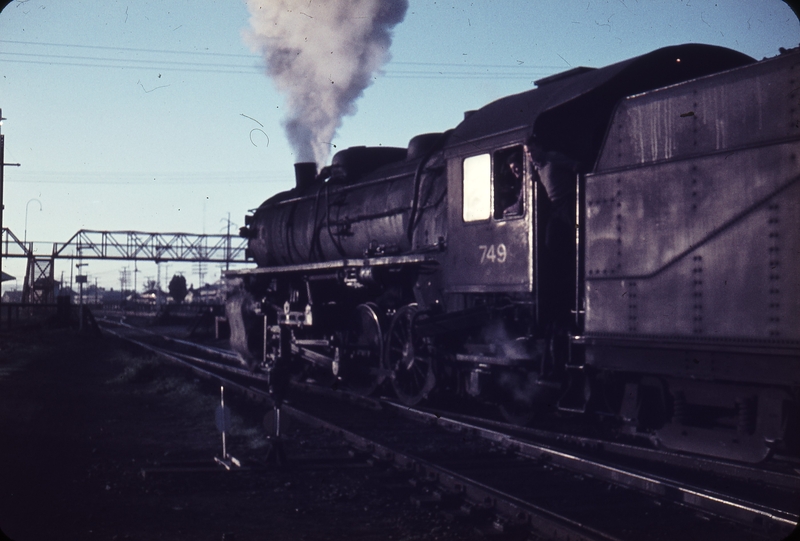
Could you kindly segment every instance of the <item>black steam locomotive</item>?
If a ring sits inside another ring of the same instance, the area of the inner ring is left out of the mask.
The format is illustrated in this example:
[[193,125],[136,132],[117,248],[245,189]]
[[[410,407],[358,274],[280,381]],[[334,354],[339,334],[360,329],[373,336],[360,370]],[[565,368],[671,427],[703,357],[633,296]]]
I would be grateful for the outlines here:
[[600,69],[578,68],[537,81],[536,89],[508,96],[470,113],[452,131],[414,136],[407,148],[355,147],[341,151],[318,174],[315,164],[296,164],[296,187],[264,201],[242,228],[257,268],[226,273],[235,285],[227,307],[234,345],[250,368],[341,384],[366,395],[387,384],[401,401],[412,406],[433,393],[456,393],[499,406],[508,418],[523,423],[540,414],[593,416],[623,432],[647,437],[667,448],[756,462],[773,453],[797,456],[800,406],[800,281],[796,266],[800,253],[800,52],[795,50],[758,62],[739,52],[707,45],[682,45],[662,49]]

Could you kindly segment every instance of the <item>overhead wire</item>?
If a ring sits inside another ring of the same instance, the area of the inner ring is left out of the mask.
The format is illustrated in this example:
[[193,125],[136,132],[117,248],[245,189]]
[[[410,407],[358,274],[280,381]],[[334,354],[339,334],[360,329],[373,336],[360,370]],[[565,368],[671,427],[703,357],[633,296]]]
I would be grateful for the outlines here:
[[[98,61],[144,63],[152,63],[153,61],[148,59],[142,60],[131,58],[118,59],[106,57],[81,56],[33,53],[11,52],[0,52],[1,55],[43,58],[49,58],[73,60],[83,60]],[[231,67],[230,64],[199,62],[173,61],[167,60],[158,60],[158,62],[167,65],[199,66],[208,67]],[[247,67],[243,65],[237,67]]]
[[176,54],[201,55],[229,57],[245,57],[249,58],[253,56],[251,55],[228,53],[217,53],[209,51],[191,51],[169,50],[125,47],[76,44],[41,42],[12,40],[4,40],[0,39],[0,43],[5,43],[19,45],[44,46],[54,47],[77,48],[104,50],[115,50],[131,52],[142,52],[153,53]]
[[[162,71],[178,71],[182,72],[254,75],[263,75],[265,68],[257,66],[230,66],[234,69],[219,68],[215,69],[205,69],[198,67],[180,67],[191,65],[190,63],[166,62],[159,64],[152,62],[148,65],[142,65],[147,61],[130,60],[138,65],[110,64],[45,60],[26,60],[4,59],[3,62],[26,64],[98,68],[136,69],[140,68],[155,69]],[[420,79],[517,79],[524,80],[538,77],[552,72],[542,69],[535,72],[531,71],[525,73],[475,72],[440,71],[435,72],[416,70],[382,70],[379,75],[387,78]],[[0,52],[0,56],[15,54]],[[34,56],[47,58],[47,55],[32,55]]]
[[[25,57],[25,59],[4,58],[4,61],[14,63],[56,65],[78,67],[113,68],[125,69],[148,68],[188,72],[231,74],[264,74],[265,66],[257,64],[232,64],[155,59],[119,58],[58,54],[0,51],[0,57]],[[392,61],[389,68],[381,71],[381,76],[392,78],[404,78],[427,79],[431,78],[468,79],[498,78],[507,79],[525,79],[562,69],[560,66],[538,65],[527,65],[518,61],[516,65],[419,62]],[[0,40],[0,43],[16,45],[55,47],[175,55],[207,56],[248,59],[260,62],[260,57],[255,54],[216,53],[208,51],[186,51],[70,44]],[[445,68],[442,70],[395,69],[390,66]],[[487,71],[474,71],[483,68]]]
[[184,185],[190,183],[194,185],[217,184],[223,182],[239,184],[267,184],[287,182],[293,182],[293,177],[289,178],[285,171],[274,170],[260,171],[239,171],[235,172],[223,171],[202,171],[198,172],[186,171],[85,171],[33,170],[16,171],[6,176],[5,182],[25,184],[54,184],[121,185],[140,186],[149,184],[168,185]]
[[[75,44],[53,43],[7,40],[0,39],[0,43],[5,43],[23,45],[46,46],[73,48],[82,48],[102,50],[116,50],[132,52],[142,52],[164,54],[177,54],[203,56],[235,57],[251,59],[258,55],[252,54],[218,53],[207,51],[191,51],[171,50],[121,47]],[[398,61],[393,60],[392,64],[400,65],[445,66],[500,68],[508,68],[520,66],[525,63],[521,61],[517,61],[517,66],[509,66],[502,64],[471,64],[447,62],[420,62]],[[557,70],[564,69],[564,66],[558,65],[536,65],[532,67],[540,69],[548,69]]]

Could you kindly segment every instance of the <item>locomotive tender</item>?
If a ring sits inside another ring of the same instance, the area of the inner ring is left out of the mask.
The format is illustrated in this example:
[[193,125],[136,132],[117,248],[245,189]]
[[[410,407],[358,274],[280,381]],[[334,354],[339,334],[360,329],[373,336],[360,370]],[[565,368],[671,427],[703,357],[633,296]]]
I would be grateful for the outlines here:
[[586,415],[669,448],[753,462],[775,453],[798,456],[800,393],[800,280],[795,265],[800,255],[800,50],[759,61],[725,48],[694,44],[668,47],[600,69],[578,68],[537,81],[536,89],[503,98],[470,113],[451,131],[414,137],[407,148],[355,147],[340,151],[317,175],[316,164],[296,164],[296,187],[264,201],[241,229],[258,267],[226,273],[236,286],[227,305],[233,344],[247,365],[277,374],[291,371],[367,394],[388,383],[401,401],[412,406],[435,392],[456,393],[498,405],[509,419],[526,423],[535,415]]

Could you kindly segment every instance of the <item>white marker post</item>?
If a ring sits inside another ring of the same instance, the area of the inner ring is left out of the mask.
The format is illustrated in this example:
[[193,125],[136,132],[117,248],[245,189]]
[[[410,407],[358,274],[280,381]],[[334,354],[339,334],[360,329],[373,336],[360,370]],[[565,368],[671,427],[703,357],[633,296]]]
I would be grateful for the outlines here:
[[224,400],[224,386],[221,386],[221,402],[215,413],[215,420],[217,429],[222,433],[222,458],[214,457],[215,462],[223,466],[229,471],[233,465],[241,467],[240,461],[227,453],[226,444],[226,432],[230,431],[231,419],[230,409],[225,407]]

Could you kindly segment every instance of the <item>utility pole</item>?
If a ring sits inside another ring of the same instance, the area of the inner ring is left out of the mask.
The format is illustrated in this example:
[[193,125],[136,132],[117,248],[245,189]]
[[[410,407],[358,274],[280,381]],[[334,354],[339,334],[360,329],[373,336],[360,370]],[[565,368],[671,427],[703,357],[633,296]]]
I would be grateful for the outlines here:
[[125,289],[129,283],[129,271],[128,267],[124,267],[124,268],[120,270],[120,281],[121,299],[121,303],[124,303],[125,299]]
[[[225,264],[224,269],[228,272],[230,263],[232,260],[232,256],[231,252],[232,248],[231,235],[231,225],[236,225],[231,223],[230,216],[230,211],[227,214],[227,220],[223,218],[221,221],[226,221],[226,241]],[[222,278],[222,270],[221,272],[220,281]]]
[[80,262],[75,265],[79,272],[76,279],[80,286],[79,318],[79,330],[81,333],[84,329],[84,305],[83,298],[84,294],[83,287],[87,280],[87,276],[81,273],[83,267],[88,265],[87,263],[83,263],[81,259]]
[[229,269],[229,265],[231,258],[231,246],[230,227],[231,223],[230,218],[230,211],[227,214],[227,230],[226,237],[227,235],[226,244],[226,249],[227,247],[226,255],[225,270],[228,271]]
[[[12,166],[19,167],[20,163],[12,163],[6,164],[4,161],[4,135],[0,132],[0,284],[2,283],[2,273],[3,251],[2,241],[3,235],[3,214],[4,206],[3,197],[4,175],[4,168],[7,166]],[[1,130],[3,120],[7,120],[2,116],[2,109],[0,109],[0,128]],[[0,303],[2,298],[2,287],[0,286]]]
[[[161,305],[161,290],[162,292],[161,283],[161,266],[158,262],[157,264],[158,278],[156,286],[156,311],[160,313]],[[167,280],[167,273],[165,270],[165,283]],[[168,263],[165,263],[167,271],[169,266]]]

